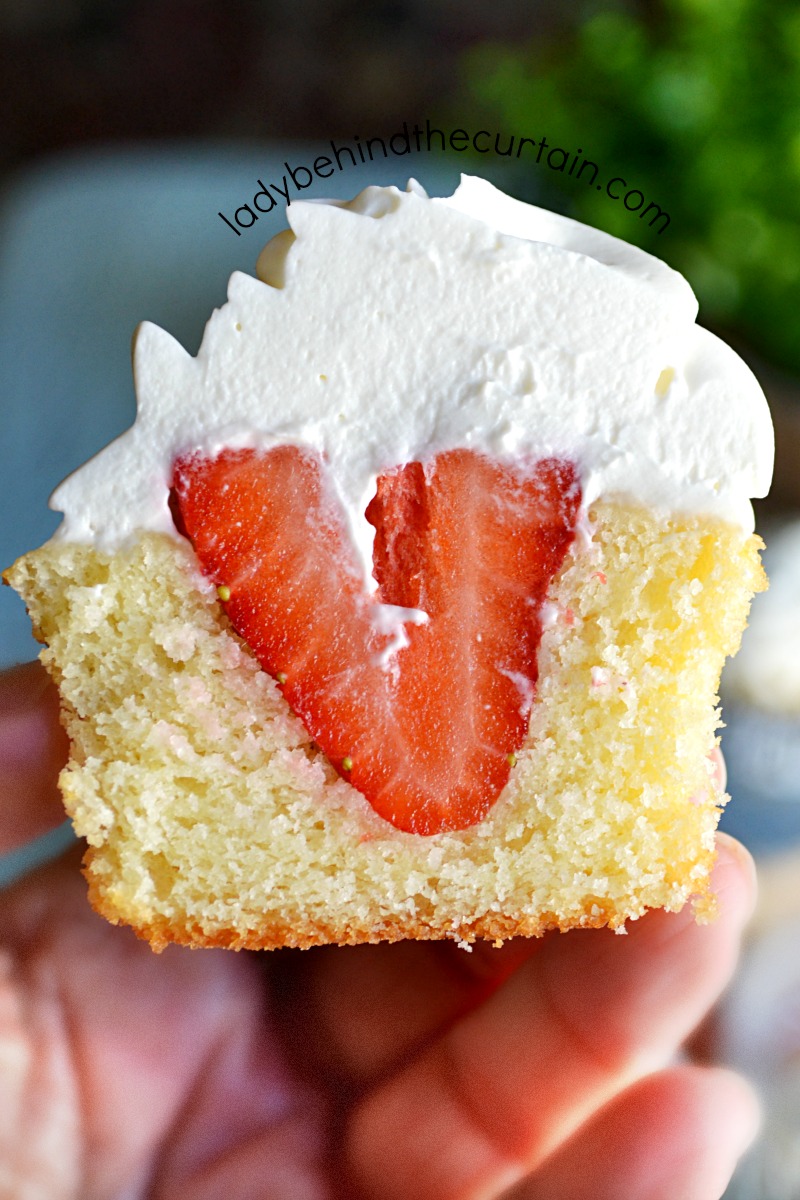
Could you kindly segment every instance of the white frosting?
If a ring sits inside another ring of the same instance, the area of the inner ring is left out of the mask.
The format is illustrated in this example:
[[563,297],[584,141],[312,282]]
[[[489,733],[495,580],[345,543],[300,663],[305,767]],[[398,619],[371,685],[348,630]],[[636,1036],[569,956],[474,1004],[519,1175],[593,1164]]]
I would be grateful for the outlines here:
[[480,179],[465,177],[452,198],[430,199],[412,181],[407,192],[370,187],[351,203],[293,202],[287,212],[292,232],[277,237],[260,259],[261,273],[278,287],[236,272],[230,279],[227,304],[212,314],[196,359],[159,327],[144,322],[138,329],[133,359],[139,411],[133,427],[57,488],[51,505],[65,514],[56,537],[114,549],[142,530],[175,531],[166,500],[173,462],[182,451],[249,445],[308,444],[325,455],[369,580],[373,530],[363,515],[380,471],[448,448],[469,446],[497,456],[567,456],[580,466],[585,502],[618,492],[663,510],[704,512],[753,528],[749,498],[767,492],[772,468],[772,428],[764,396],[751,372],[732,350],[695,323],[697,303],[686,281],[660,261],[608,235],[505,196]]

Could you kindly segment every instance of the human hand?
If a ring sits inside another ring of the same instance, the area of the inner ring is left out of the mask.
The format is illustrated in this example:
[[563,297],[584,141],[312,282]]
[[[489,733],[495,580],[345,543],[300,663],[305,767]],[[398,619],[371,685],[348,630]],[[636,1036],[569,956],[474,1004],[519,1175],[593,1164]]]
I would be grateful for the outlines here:
[[[606,930],[576,931],[463,952],[450,943],[412,943],[252,954],[170,947],[158,957],[126,928],[114,928],[90,911],[74,851],[0,895],[0,1197],[18,1200],[372,1200],[716,1200],[758,1123],[749,1087],[728,1071],[670,1064],[675,1051],[710,1007],[734,969],[741,930],[755,902],[753,864],[744,848],[722,836],[714,881],[722,910],[715,925],[697,927],[688,908],[679,914],[650,913],[619,937]],[[0,844],[6,849],[60,821],[53,775],[66,747],[56,724],[56,696],[36,664],[0,676]]]

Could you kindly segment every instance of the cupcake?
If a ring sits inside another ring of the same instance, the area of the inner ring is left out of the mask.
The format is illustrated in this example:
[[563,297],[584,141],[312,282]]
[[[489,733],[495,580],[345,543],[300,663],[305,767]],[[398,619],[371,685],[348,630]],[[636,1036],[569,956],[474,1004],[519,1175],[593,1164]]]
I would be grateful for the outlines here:
[[88,843],[85,866],[93,906],[161,948],[169,942],[256,948],[419,938],[494,939],[586,926],[621,928],[653,906],[676,910],[692,898],[701,917],[714,907],[707,887],[722,797],[709,761],[719,723],[717,688],[724,659],[736,651],[752,594],[764,586],[749,497],[764,495],[771,473],[772,431],[764,396],[749,370],[729,347],[695,324],[696,303],[687,282],[658,260],[596,230],[508,198],[483,181],[466,177],[450,199],[428,198],[421,189],[369,188],[350,203],[293,202],[287,230],[262,251],[255,279],[236,273],[194,359],[156,326],[140,325],[133,348],[138,410],[135,426],[59,487],[51,503],[65,516],[53,540],[17,561],[5,578],[23,595],[59,693],[73,752],[60,782],[76,830]]

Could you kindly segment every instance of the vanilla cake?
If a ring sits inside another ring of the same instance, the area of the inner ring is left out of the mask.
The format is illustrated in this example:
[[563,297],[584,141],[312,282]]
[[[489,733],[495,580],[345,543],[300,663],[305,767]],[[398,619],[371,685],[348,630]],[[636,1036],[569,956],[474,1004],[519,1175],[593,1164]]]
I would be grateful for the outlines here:
[[722,796],[709,757],[717,739],[719,671],[738,645],[752,595],[764,585],[749,498],[764,494],[771,474],[772,430],[764,398],[750,371],[726,345],[695,324],[697,306],[687,282],[658,260],[607,235],[504,196],[482,180],[465,178],[452,198],[430,199],[419,189],[369,188],[351,203],[293,202],[289,225],[260,255],[257,279],[233,275],[227,304],[212,315],[196,359],[156,326],[140,325],[133,350],[139,412],[134,427],[58,488],[52,503],[65,517],[53,540],[20,559],[5,575],[26,601],[47,668],[59,686],[72,752],[60,782],[76,831],[89,843],[84,863],[94,907],[152,942],[258,948],[418,938],[493,939],[582,926],[622,928],[650,908],[713,910],[709,879]]

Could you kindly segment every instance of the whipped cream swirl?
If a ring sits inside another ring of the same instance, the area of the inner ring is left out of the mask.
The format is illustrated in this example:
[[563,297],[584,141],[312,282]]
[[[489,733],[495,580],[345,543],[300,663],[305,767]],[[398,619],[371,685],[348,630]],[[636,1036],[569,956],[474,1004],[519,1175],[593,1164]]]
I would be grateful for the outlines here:
[[133,355],[139,415],[132,428],[59,486],[50,504],[65,515],[56,537],[116,550],[142,531],[175,532],[167,501],[174,459],[186,451],[296,443],[316,448],[326,459],[367,578],[371,580],[372,528],[363,516],[380,472],[458,446],[504,458],[559,456],[575,461],[582,475],[584,504],[615,493],[667,512],[714,513],[750,531],[753,521],[750,497],[766,494],[772,470],[772,427],[764,395],[751,372],[733,350],[695,323],[697,303],[687,281],[656,258],[587,226],[512,199],[480,179],[465,176],[452,198],[430,198],[412,181],[407,189],[369,187],[351,202],[294,201],[287,212],[292,231],[277,236],[261,254],[258,280],[237,272],[230,279],[227,302],[209,321],[196,359],[167,333],[148,322],[138,328]]

